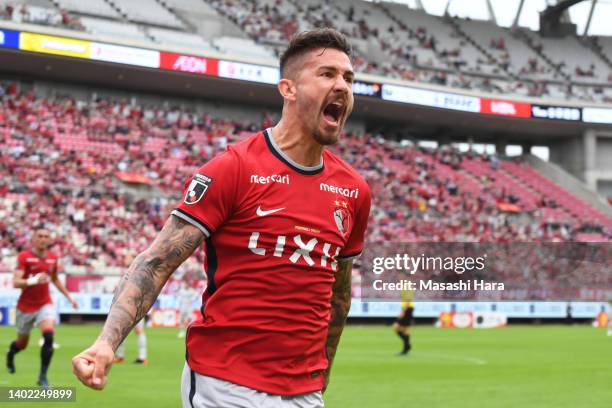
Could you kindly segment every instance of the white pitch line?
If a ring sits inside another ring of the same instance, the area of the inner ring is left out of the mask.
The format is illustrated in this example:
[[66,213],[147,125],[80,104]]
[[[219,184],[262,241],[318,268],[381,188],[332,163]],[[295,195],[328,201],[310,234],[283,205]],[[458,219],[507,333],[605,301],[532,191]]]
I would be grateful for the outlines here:
[[475,357],[465,356],[457,356],[441,354],[429,353],[418,352],[418,354],[415,353],[415,356],[434,357],[434,358],[458,361],[463,361],[471,363],[478,365],[486,365],[487,361],[483,359]]

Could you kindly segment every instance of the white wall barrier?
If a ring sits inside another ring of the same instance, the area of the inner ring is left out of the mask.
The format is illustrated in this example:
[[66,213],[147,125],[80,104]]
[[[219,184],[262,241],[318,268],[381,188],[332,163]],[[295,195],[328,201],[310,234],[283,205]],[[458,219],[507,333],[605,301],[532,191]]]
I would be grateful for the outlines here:
[[[595,318],[601,311],[606,310],[606,303],[602,302],[463,302],[441,301],[439,302],[423,302],[415,304],[414,316],[418,318],[438,318],[441,312],[467,312],[482,313],[495,312],[502,313],[509,318],[565,318],[569,314],[574,318]],[[65,315],[75,314],[98,315],[103,315],[107,313],[112,301],[113,294],[86,294],[72,293],[80,307],[78,311],[73,310],[69,302],[62,296],[54,293],[53,297],[60,314]],[[397,302],[364,302],[359,299],[354,299],[348,316],[370,318],[398,316],[401,310],[401,304]],[[19,294],[19,290],[0,290],[0,325],[9,325]],[[157,309],[177,309],[179,305],[175,296],[161,294],[153,307]],[[196,310],[200,307],[199,300],[193,305]]]

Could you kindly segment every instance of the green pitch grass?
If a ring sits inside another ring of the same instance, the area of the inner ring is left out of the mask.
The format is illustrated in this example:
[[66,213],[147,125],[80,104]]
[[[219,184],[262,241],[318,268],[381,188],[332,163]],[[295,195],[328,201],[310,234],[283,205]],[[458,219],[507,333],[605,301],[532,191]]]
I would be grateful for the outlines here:
[[[325,397],[327,408],[365,407],[370,408],[398,407],[459,408],[467,407],[608,408],[612,406],[612,337],[606,337],[603,330],[584,326],[522,326],[491,330],[460,330],[417,327],[413,329],[413,352],[407,357],[395,357],[401,343],[388,326],[347,326],[336,359],[331,384]],[[0,406],[35,407],[180,407],[180,377],[184,360],[184,346],[175,329],[151,329],[147,331],[149,347],[149,366],[139,366],[130,363],[136,356],[136,341],[132,334],[128,339],[126,362],[112,367],[107,388],[101,392],[90,390],[80,385],[72,375],[70,358],[90,344],[100,330],[98,326],[62,326],[57,331],[56,340],[62,347],[55,353],[49,375],[50,382],[57,386],[77,386],[77,402],[62,404],[12,404],[0,403]],[[32,386],[36,379],[39,363],[38,333],[34,333],[30,347],[16,357],[17,373],[11,376],[5,371],[3,350],[0,371],[0,386]],[[0,345],[4,351],[13,337],[13,328],[0,328]]]

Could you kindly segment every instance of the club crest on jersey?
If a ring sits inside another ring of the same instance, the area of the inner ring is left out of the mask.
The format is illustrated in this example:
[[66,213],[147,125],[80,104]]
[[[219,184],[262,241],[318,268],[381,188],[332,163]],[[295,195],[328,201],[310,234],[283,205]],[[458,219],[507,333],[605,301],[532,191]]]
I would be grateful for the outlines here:
[[348,205],[345,201],[337,200],[335,202],[336,207],[333,214],[333,216],[336,226],[343,236],[349,231],[350,227],[350,214],[348,210]]
[[205,175],[200,174],[196,174],[190,183],[184,198],[184,203],[190,205],[197,204],[205,194],[208,188],[212,183],[212,178]]

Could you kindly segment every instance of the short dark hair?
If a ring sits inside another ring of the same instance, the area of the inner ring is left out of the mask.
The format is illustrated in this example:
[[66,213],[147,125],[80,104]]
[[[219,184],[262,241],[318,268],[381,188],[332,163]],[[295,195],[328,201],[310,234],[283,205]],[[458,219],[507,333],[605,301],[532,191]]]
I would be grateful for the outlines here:
[[280,57],[280,62],[281,78],[286,77],[287,72],[287,68],[291,60],[302,55],[307,52],[315,49],[322,48],[326,49],[329,48],[338,50],[344,52],[350,59],[352,55],[352,49],[350,44],[344,35],[340,32],[332,28],[322,28],[309,31],[305,31],[297,34],[291,40],[288,47]]
[[33,226],[33,232],[36,232],[40,230],[45,230],[49,231],[49,228],[45,225],[47,224],[42,223],[38,223]]

